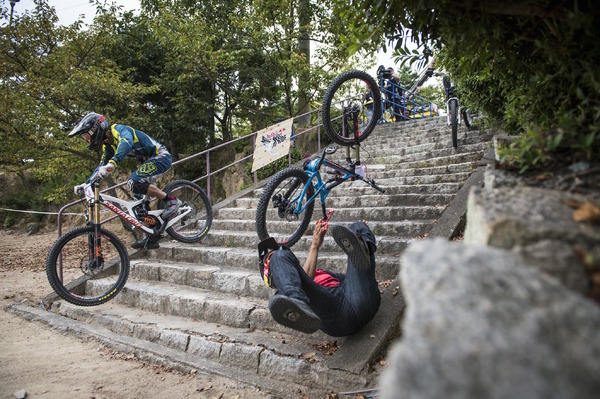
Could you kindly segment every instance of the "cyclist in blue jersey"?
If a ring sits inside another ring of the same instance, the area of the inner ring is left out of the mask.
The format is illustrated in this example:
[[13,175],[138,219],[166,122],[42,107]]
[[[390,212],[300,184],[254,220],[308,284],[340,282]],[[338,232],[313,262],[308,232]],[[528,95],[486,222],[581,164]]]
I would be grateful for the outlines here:
[[[137,196],[148,195],[165,201],[165,210],[161,217],[166,220],[177,212],[181,203],[173,196],[169,196],[155,185],[150,182],[150,178],[164,173],[172,166],[172,158],[166,147],[143,132],[122,124],[109,125],[105,116],[95,113],[89,113],[73,128],[68,137],[80,136],[89,143],[89,149],[103,153],[100,162],[94,172],[101,178],[108,176],[116,169],[118,163],[126,157],[134,157],[142,164],[130,176],[127,183],[130,190]],[[136,249],[155,249],[159,247],[160,236],[148,236],[130,245]],[[73,187],[76,194],[85,184]]]

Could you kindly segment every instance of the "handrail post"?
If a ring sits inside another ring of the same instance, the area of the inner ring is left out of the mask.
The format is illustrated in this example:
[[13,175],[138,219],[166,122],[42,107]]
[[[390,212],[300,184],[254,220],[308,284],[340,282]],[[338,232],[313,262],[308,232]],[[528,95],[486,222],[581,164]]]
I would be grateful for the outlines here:
[[321,150],[321,109],[319,109],[318,114],[317,134],[318,146],[318,151],[320,154]]
[[[255,152],[256,140],[257,135],[256,131],[253,135],[252,140],[252,147],[253,153]],[[254,183],[255,187],[257,184],[257,173],[256,169],[253,173]]]
[[208,151],[207,153],[206,151],[206,155],[207,175],[207,194],[209,198],[211,198],[210,187],[211,176],[210,171],[210,151]]

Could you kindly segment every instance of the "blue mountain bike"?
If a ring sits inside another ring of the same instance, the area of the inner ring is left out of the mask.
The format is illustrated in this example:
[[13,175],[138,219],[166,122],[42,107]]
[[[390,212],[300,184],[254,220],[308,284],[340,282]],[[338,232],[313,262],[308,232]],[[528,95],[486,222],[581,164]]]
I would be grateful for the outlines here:
[[[303,168],[293,167],[282,170],[272,177],[261,194],[256,210],[256,229],[260,241],[272,237],[280,244],[290,247],[296,243],[305,232],[311,220],[316,199],[320,198],[323,220],[328,220],[332,213],[327,211],[325,203],[330,192],[336,187],[348,181],[360,180],[381,192],[385,192],[373,180],[365,177],[365,166],[360,160],[360,144],[373,130],[381,113],[381,94],[377,85],[373,78],[365,72],[354,70],[338,76],[327,89],[322,106],[323,125],[327,134],[334,142],[346,146],[346,167],[327,159],[327,155],[333,155],[338,149],[335,145],[326,147],[319,158],[306,162]],[[321,174],[322,167],[327,168],[326,173],[332,176],[324,180]],[[355,149],[354,161],[350,156],[350,147]]]

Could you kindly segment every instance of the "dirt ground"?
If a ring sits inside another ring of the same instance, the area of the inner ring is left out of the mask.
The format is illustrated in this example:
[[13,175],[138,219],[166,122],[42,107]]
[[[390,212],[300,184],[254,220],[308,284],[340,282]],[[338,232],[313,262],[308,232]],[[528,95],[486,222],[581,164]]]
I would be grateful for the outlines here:
[[75,337],[64,335],[39,322],[29,322],[5,310],[8,305],[16,303],[25,303],[36,307],[45,295],[52,292],[45,274],[45,257],[52,243],[56,238],[56,231],[46,232],[28,236],[22,231],[0,230],[0,399],[17,397],[19,391],[25,391],[28,398],[58,398],[71,397],[91,399],[118,398],[271,398],[269,394],[254,387],[244,386],[234,381],[215,376],[185,374],[140,361],[125,353],[118,353],[102,346],[92,340],[85,341]]

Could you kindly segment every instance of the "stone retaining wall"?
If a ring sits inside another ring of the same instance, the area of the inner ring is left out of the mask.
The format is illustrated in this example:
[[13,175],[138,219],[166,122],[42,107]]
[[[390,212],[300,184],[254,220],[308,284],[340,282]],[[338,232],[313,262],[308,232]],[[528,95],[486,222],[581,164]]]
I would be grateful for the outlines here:
[[403,257],[400,281],[407,308],[401,326],[404,335],[394,346],[389,358],[390,366],[382,378],[382,395],[387,398],[597,398],[600,390],[600,305],[591,297],[592,277],[600,257],[600,225],[596,222],[575,220],[573,213],[577,206],[586,202],[587,198],[558,191],[524,186],[518,180],[488,166],[484,187],[473,187],[468,198],[467,225],[463,242],[450,242],[440,239],[422,241],[410,245]]

